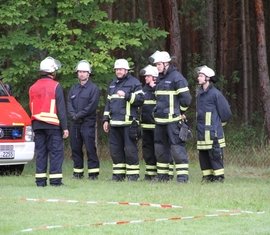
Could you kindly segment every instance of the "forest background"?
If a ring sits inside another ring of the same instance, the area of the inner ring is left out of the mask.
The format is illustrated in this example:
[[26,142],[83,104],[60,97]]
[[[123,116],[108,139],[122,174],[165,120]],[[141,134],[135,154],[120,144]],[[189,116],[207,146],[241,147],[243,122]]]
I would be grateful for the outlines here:
[[[23,105],[28,111],[28,88],[34,83],[38,76],[39,62],[47,56],[51,56],[61,61],[62,67],[57,77],[67,93],[69,88],[77,82],[74,70],[76,63],[83,59],[90,61],[93,67],[93,81],[103,90],[98,111],[98,144],[100,156],[105,158],[109,156],[107,147],[107,136],[102,132],[101,124],[107,85],[114,76],[113,65],[116,58],[127,58],[130,62],[132,69],[132,74],[142,80],[139,76],[140,69],[149,64],[148,57],[157,50],[166,50],[174,57],[173,62],[188,80],[193,97],[193,102],[188,114],[189,121],[195,132],[195,119],[196,67],[206,64],[215,70],[219,80],[217,84],[229,101],[233,112],[233,118],[226,128],[226,139],[228,146],[225,156],[227,162],[235,164],[258,166],[270,166],[269,152],[270,126],[270,102],[269,65],[267,58],[270,53],[270,20],[268,12],[270,11],[270,1],[264,0],[114,0],[26,0],[16,1],[9,0],[1,2],[0,13],[0,72],[4,82],[11,85],[13,94]],[[196,150],[195,139],[188,144],[189,149]],[[196,155],[195,150],[191,155],[191,160]]]

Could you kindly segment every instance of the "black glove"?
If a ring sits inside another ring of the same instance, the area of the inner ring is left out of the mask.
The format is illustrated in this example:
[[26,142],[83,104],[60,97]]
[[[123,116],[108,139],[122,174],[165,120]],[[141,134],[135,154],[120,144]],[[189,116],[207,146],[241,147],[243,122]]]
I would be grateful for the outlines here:
[[139,140],[139,139],[141,136],[141,129],[138,122],[135,120],[133,120],[132,123],[129,128],[129,137],[133,140]]
[[213,142],[213,146],[211,150],[209,152],[211,158],[215,160],[218,160],[223,158],[223,151],[218,142],[218,140],[216,137]]
[[180,126],[179,137],[181,141],[185,142],[191,139],[192,137],[192,133],[186,121],[182,121],[181,123],[180,121]]

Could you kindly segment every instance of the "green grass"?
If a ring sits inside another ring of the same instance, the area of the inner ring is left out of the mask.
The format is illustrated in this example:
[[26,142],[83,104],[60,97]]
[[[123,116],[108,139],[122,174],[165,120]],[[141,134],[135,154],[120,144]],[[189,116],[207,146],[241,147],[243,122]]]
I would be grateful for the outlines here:
[[[121,182],[117,183],[111,181],[111,161],[102,160],[101,164],[101,173],[98,181],[78,180],[71,179],[72,169],[72,163],[69,159],[65,161],[64,168],[64,186],[39,188],[34,185],[34,162],[27,165],[21,177],[0,177],[1,192],[0,197],[0,234],[120,234],[225,234],[270,234],[270,169],[225,167],[226,177],[225,183],[201,184],[201,173],[197,164],[191,164],[190,173],[190,183],[183,185],[174,181],[167,183],[151,183],[142,181],[136,182]],[[144,222],[135,224],[109,225],[96,226],[95,223],[111,222],[125,220],[140,220],[179,217],[196,216],[192,219],[156,222]],[[182,206],[184,208],[159,208],[147,206],[113,205],[107,202],[139,202],[169,204]],[[264,214],[253,213],[230,216],[226,212],[223,216],[213,217],[205,217],[205,215],[220,213],[218,209],[224,209],[237,211],[246,210],[256,212],[264,210]],[[78,203],[56,202],[29,202],[25,198],[78,200]],[[22,229],[37,228],[48,225],[61,225],[65,227],[50,229],[38,229],[34,232],[22,233]],[[96,204],[87,204],[86,201],[96,201]],[[85,225],[80,227],[76,225]]]

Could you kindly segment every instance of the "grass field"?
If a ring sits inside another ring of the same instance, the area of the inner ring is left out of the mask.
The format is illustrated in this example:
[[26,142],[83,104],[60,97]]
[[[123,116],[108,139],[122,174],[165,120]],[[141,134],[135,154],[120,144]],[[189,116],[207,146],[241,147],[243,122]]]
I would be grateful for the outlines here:
[[[72,169],[72,163],[69,159],[65,161],[64,168],[64,187],[54,187],[36,188],[34,181],[34,163],[27,165],[22,176],[0,177],[1,192],[0,197],[0,219],[1,223],[0,234],[142,234],[238,234],[270,234],[270,169],[225,167],[226,175],[225,183],[201,184],[201,173],[197,164],[191,164],[190,171],[190,182],[186,184],[179,184],[174,181],[167,183],[151,183],[142,181],[136,182],[111,182],[111,161],[101,161],[101,173],[98,181],[80,180],[71,179]],[[47,199],[60,199],[53,202]],[[124,205],[120,202],[130,202]],[[117,226],[112,222],[118,222]],[[56,225],[59,227],[47,227]]]

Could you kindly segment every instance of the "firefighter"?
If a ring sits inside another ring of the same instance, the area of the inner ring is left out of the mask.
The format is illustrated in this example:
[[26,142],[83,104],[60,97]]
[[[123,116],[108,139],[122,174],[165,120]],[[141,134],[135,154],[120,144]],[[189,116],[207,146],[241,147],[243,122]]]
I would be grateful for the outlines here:
[[143,88],[144,96],[145,100],[143,105],[141,109],[141,116],[142,138],[142,153],[145,164],[146,171],[145,172],[145,180],[151,180],[157,175],[156,158],[154,148],[154,135],[155,123],[153,115],[153,110],[156,104],[155,95],[156,78],[158,77],[158,71],[156,67],[151,65],[148,65],[139,72],[145,78],[145,84]]
[[223,95],[213,84],[216,82],[215,73],[210,67],[203,66],[198,69],[198,76],[197,78],[199,86],[197,93],[197,106],[196,110],[197,116],[197,148],[199,151],[199,160],[202,173],[202,182],[223,182],[224,180],[223,148],[225,147],[225,140],[223,127],[232,115],[230,107],[227,100]]
[[88,179],[93,180],[98,179],[99,171],[99,161],[96,150],[96,112],[98,105],[100,94],[99,88],[92,82],[90,78],[91,72],[91,67],[88,61],[82,60],[77,63],[77,65],[75,70],[77,74],[78,83],[72,86],[69,92],[67,104],[68,114],[71,120],[70,139],[71,148],[72,152],[73,166],[73,178],[80,179],[84,177],[84,162],[83,145],[85,146],[87,157]]
[[[155,132],[155,151],[157,159],[157,175],[156,179],[159,181],[169,181],[170,165],[173,159],[175,166],[177,178],[176,177],[177,182],[184,183],[188,182],[189,177],[188,174],[188,156],[185,147],[185,143],[179,137],[179,133],[180,129],[179,125],[179,121],[185,117],[184,113],[188,108],[191,102],[191,97],[188,86],[188,83],[181,73],[177,71],[176,67],[170,63],[171,58],[168,52],[164,51],[156,51],[150,58],[157,68],[159,73],[155,92],[156,98],[156,106],[154,110],[154,117],[156,125]],[[167,153],[166,149],[170,149],[170,154]]]
[[56,76],[56,72],[61,66],[60,62],[51,57],[48,57],[40,62],[40,78],[29,88],[29,104],[31,112],[32,125],[35,135],[34,140],[35,144],[36,162],[36,172],[35,177],[37,186],[43,187],[47,186],[47,174],[48,158],[49,160],[49,183],[53,186],[62,186],[62,166],[64,158],[64,150],[63,139],[67,138],[69,134],[67,127],[67,120],[64,95],[63,90],[59,83],[55,81]]
[[127,59],[117,59],[114,64],[114,68],[116,76],[110,84],[108,88],[108,92],[103,119],[103,128],[106,133],[109,133],[109,141],[110,153],[113,163],[113,168],[112,181],[123,181],[126,177],[128,181],[137,181],[139,177],[139,163],[137,142],[139,137],[138,118],[138,110],[144,101],[144,96],[141,84],[138,80],[129,73],[130,68]]

